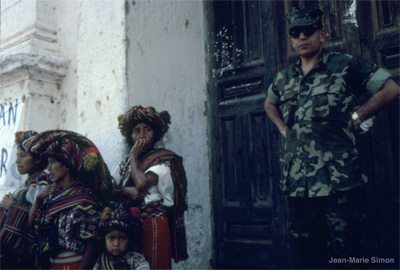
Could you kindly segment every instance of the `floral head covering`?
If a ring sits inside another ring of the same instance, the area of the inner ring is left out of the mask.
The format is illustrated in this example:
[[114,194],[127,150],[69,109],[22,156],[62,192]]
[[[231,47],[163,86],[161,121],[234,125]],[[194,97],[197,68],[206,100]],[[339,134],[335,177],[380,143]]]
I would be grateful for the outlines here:
[[18,147],[21,147],[23,142],[28,139],[38,134],[36,131],[29,130],[27,131],[19,131],[15,133],[15,145],[16,143]]
[[120,228],[124,230],[131,235],[136,234],[141,230],[142,226],[142,221],[140,220],[141,214],[140,210],[136,207],[131,206],[124,202],[117,202],[111,201],[104,209],[100,216],[100,222],[99,227],[102,233],[106,236],[106,231],[114,227]]
[[170,120],[170,116],[168,112],[164,111],[160,113],[157,112],[154,107],[150,106],[146,108],[139,105],[133,107],[127,112],[118,116],[118,126],[122,135],[125,136],[130,136],[132,128],[138,123],[143,122],[151,126],[155,133],[155,142],[161,139],[169,129]]
[[82,135],[71,131],[63,130],[50,130],[41,133],[23,142],[23,148],[33,153],[49,158],[54,158],[69,168],[74,176],[87,184],[95,191],[102,192],[112,189],[111,175],[107,166],[99,150],[92,141]]

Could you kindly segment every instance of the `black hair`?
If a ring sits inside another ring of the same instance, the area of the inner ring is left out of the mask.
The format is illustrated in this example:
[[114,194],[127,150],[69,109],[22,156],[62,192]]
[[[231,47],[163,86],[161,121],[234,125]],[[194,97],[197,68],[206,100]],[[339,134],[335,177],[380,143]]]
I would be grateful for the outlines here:
[[128,247],[127,251],[134,251],[138,241],[138,238],[134,237],[133,238],[133,233],[130,232],[129,229],[123,227],[119,225],[111,225],[113,226],[103,227],[100,230],[102,249],[104,252],[107,251],[106,246],[106,241],[105,241],[107,234],[108,234],[113,231],[119,231],[125,233],[128,238]]
[[[82,180],[82,177],[80,173],[72,166],[65,161],[55,156],[49,156],[46,158],[50,158],[54,159],[60,163],[65,166],[69,169],[69,173],[73,179],[78,180]],[[88,172],[87,174],[89,174]]]
[[28,154],[35,160],[42,160],[36,166],[35,164],[35,169],[42,171],[46,169],[48,165],[48,159],[38,154],[27,151],[22,147],[22,144],[21,144],[17,146],[19,147],[18,148],[24,152]]

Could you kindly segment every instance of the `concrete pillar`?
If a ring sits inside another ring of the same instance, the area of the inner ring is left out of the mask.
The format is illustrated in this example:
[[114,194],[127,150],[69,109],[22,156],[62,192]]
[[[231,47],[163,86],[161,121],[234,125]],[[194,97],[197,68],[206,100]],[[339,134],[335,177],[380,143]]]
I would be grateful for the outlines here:
[[25,103],[25,111],[23,129],[33,129],[39,131],[50,128],[54,128],[58,126],[60,90],[60,86],[67,69],[69,61],[57,56],[57,21],[52,14],[58,1],[34,0],[2,0],[1,13],[0,56],[0,103],[22,98]]
[[0,49],[1,55],[7,55],[15,53],[25,53],[51,55],[57,54],[57,40],[56,21],[53,17],[53,10],[58,1],[34,0],[1,0],[1,40]]
[[49,56],[35,54],[17,53],[0,58],[0,103],[8,103],[12,102],[16,99],[21,99],[24,103],[24,109],[21,127],[21,130],[30,129],[40,131],[58,127],[58,121],[60,106],[60,83],[65,75],[68,63],[65,59]]
[[[0,59],[0,104],[5,107],[18,100],[24,103],[20,124],[14,128],[21,130],[30,130],[42,131],[47,129],[58,128],[59,124],[60,99],[61,95],[60,89],[62,81],[67,72],[69,61],[58,56],[57,39],[57,22],[53,12],[58,1],[34,0],[1,0],[1,8]],[[7,180],[0,182],[0,198],[9,190],[13,189]],[[15,156],[11,156],[8,162],[9,168],[15,161]],[[15,138],[0,138],[2,140],[10,140]],[[10,154],[13,149],[8,149]]]

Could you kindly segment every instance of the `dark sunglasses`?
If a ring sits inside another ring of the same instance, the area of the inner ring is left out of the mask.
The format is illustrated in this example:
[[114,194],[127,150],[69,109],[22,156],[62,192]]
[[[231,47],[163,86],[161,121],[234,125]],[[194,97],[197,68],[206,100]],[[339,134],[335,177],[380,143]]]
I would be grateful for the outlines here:
[[320,27],[311,26],[308,26],[304,27],[295,27],[289,30],[289,35],[290,37],[295,39],[299,38],[301,33],[302,33],[307,37],[308,37],[314,34],[316,30],[320,29]]

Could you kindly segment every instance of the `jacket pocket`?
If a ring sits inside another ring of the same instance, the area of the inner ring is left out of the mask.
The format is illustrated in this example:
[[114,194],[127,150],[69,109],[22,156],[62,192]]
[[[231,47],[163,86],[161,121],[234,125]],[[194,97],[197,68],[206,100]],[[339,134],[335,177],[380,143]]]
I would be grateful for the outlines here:
[[339,120],[348,114],[349,107],[352,105],[353,97],[351,94],[345,95],[347,94],[342,93],[340,85],[330,85],[332,86],[327,86],[322,89],[317,89],[312,91],[311,95],[313,104],[312,113],[312,118],[321,120],[328,119]]

